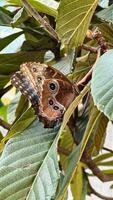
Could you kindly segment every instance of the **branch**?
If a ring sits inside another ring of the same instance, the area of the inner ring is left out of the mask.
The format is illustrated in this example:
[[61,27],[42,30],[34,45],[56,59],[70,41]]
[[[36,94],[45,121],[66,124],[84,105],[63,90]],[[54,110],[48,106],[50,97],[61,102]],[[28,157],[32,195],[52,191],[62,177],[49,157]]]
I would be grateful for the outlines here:
[[71,151],[68,150],[62,147],[58,146],[58,150],[57,148],[58,153],[62,154],[66,156],[69,156],[71,152]]
[[[92,157],[88,156],[87,152],[85,150],[84,153],[83,153],[81,161],[85,163],[93,173],[93,174],[97,177],[103,182],[113,181],[113,175],[109,174],[105,174],[102,172],[101,171],[91,158]],[[70,150],[69,152],[69,150],[62,147],[58,146],[58,152],[61,154],[66,155],[64,156],[69,156],[71,152]]]
[[84,161],[91,170],[95,176],[96,176],[103,182],[113,181],[113,175],[109,174],[105,174],[102,172],[101,171],[95,163],[90,156],[89,157],[87,153],[85,150],[82,157],[82,161]]
[[75,87],[77,87],[79,91],[82,91],[87,84],[91,79],[92,77],[92,73],[93,69],[91,68],[87,74],[82,78],[84,79],[81,79],[76,85],[75,83]]
[[1,126],[6,129],[9,130],[10,130],[10,124],[9,124],[0,118],[0,126]]
[[[93,66],[86,75],[76,84],[77,83],[74,84],[75,88],[75,89],[78,93],[79,95],[80,91],[82,91],[87,84],[91,79],[92,78]],[[102,49],[98,48],[97,53],[97,55],[95,63],[96,63],[96,62],[99,58],[101,54],[101,50]],[[77,90],[78,87],[78,92]]]
[[98,52],[98,48],[96,47],[89,46],[85,44],[82,44],[80,47],[85,50],[88,51],[90,51],[92,53],[97,53]]
[[88,30],[86,35],[87,35],[88,38],[96,40],[101,49],[101,52],[102,54],[106,52],[109,48],[105,39],[102,35],[101,31],[96,30],[94,31]]
[[48,31],[48,32],[52,37],[53,38],[58,42],[59,42],[59,39],[57,34],[53,28],[51,27],[49,23],[42,18],[38,12],[39,11],[37,11],[29,4],[27,0],[22,0],[22,2],[26,9],[29,11],[30,15],[31,15],[43,26],[46,31]]

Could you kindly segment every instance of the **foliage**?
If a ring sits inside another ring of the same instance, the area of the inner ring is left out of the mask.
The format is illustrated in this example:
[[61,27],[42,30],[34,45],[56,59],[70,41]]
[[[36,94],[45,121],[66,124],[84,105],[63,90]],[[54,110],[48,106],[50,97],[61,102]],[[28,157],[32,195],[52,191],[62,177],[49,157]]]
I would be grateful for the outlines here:
[[[66,0],[7,0],[0,8],[0,98],[0,148],[1,152],[0,165],[0,200],[33,200],[44,200],[48,199],[61,200],[67,199],[69,187],[74,200],[85,200],[87,195],[94,194],[103,199],[108,199],[112,198],[96,192],[96,188],[92,188],[90,180],[90,176],[96,176],[102,181],[109,181],[113,180],[113,171],[110,167],[105,170],[100,166],[111,167],[113,164],[113,154],[112,150],[108,148],[104,148],[105,140],[107,136],[106,131],[109,121],[113,121],[113,69],[113,23],[112,12],[113,4],[111,1],[97,0],[78,1]],[[76,83],[77,96],[68,108],[63,117],[62,122],[58,124],[53,128],[44,128],[43,123],[39,122],[37,117],[26,96],[24,96],[12,86],[10,81],[11,75],[17,71],[21,64],[29,61],[34,61],[44,63],[51,65],[66,75],[71,81]],[[7,134],[5,135],[4,131],[6,128]],[[107,151],[103,153],[103,148]],[[91,170],[89,174],[88,168]]]

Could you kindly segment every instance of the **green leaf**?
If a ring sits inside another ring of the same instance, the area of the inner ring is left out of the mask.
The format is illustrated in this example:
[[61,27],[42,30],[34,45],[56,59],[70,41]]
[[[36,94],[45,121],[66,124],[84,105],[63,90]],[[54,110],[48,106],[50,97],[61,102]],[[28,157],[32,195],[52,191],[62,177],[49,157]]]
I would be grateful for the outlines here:
[[[57,15],[58,2],[57,2],[54,0],[29,0],[29,3],[35,8],[36,8],[37,11],[42,12],[46,14],[51,15],[51,16],[56,17]],[[21,1],[19,0],[7,0],[8,2],[14,4],[12,5],[17,5],[21,6]]]
[[98,162],[98,166],[113,166],[113,160],[109,161],[103,162]]
[[57,21],[57,25],[56,30],[63,43],[68,46],[69,46],[68,48],[76,47],[83,43],[84,37],[85,39],[86,32],[89,26],[89,24],[98,2],[98,0],[94,0],[80,1],[62,0],[61,0],[60,5],[58,11]]
[[93,113],[90,117],[85,131],[84,136],[80,144],[75,148],[74,149],[71,154],[70,157],[68,168],[67,168],[64,179],[62,183],[62,187],[61,187],[59,192],[56,198],[56,199],[63,200],[62,196],[66,193],[67,188],[73,177],[76,172],[78,164],[79,164],[81,157],[85,148],[90,137],[93,130],[98,119],[100,115],[100,113],[97,109],[97,111],[94,116]]
[[88,181],[86,176],[84,176],[83,179],[83,186],[82,193],[81,200],[86,200],[87,191],[88,185]]
[[102,173],[109,174],[113,174],[113,169],[108,169],[106,170],[102,170],[101,169]]
[[111,184],[110,189],[113,189],[113,185],[112,186]]
[[11,25],[10,24],[12,19],[11,14],[11,12],[2,7],[0,7],[0,26],[6,26],[10,27]]
[[29,0],[29,2],[30,2],[33,7],[34,5],[34,9],[35,8],[39,11],[52,16],[55,17],[57,16],[57,10],[59,3],[54,0]]
[[54,195],[56,191],[57,186],[59,177],[59,173],[57,157],[56,142],[55,138],[58,131],[58,127],[51,129],[44,129],[43,124],[37,121],[33,123],[25,130],[19,135],[9,140],[5,147],[0,160],[0,199],[3,200],[9,199],[10,200],[20,200],[18,199],[25,200],[23,199],[32,200],[30,199],[37,200],[35,199],[41,200],[46,198],[51,199]]
[[107,117],[102,113],[99,118],[96,125],[94,132],[94,136],[95,134],[94,139],[94,143],[97,151],[99,152],[101,150],[104,143],[105,142],[106,130],[108,122],[109,121]]
[[97,16],[98,17],[103,20],[107,22],[113,23],[113,5],[112,5],[107,8],[101,11],[96,14]]
[[5,142],[15,135],[18,134],[19,134],[29,126],[36,118],[36,115],[35,117],[33,109],[30,108],[24,112],[20,117],[11,127],[9,132],[8,133],[3,139],[0,144],[0,150],[2,150],[5,144]]
[[93,98],[94,102],[98,109],[102,112],[111,120],[113,120],[113,110],[111,109],[113,106],[113,77],[112,79],[113,75],[113,50],[108,50],[107,52],[100,57],[94,66],[94,68],[92,76],[91,87],[91,91]]
[[77,115],[76,120],[75,131],[74,138],[77,143],[80,143],[83,137],[86,127],[87,124],[89,119],[89,109],[87,108],[83,113],[83,114],[79,116],[79,113],[78,116]]
[[109,3],[109,0],[99,0],[99,5],[103,8],[104,8],[108,7]]
[[75,175],[74,175],[72,180],[71,183],[71,190],[73,195],[73,199],[80,200],[81,200],[83,185],[83,171],[82,164],[83,163],[79,162]]
[[7,121],[7,106],[0,106],[0,118],[1,116],[3,120]]
[[90,137],[94,130],[95,126],[96,125],[101,114],[99,110],[95,109],[95,107],[94,107],[90,115],[89,120],[86,127],[84,135],[82,141],[82,146],[81,151],[83,152],[85,146],[86,148],[87,143],[90,138]]
[[[71,132],[68,126],[67,125],[62,133],[59,143],[58,147],[64,149],[70,153],[75,145],[75,143],[72,136]],[[69,155],[63,155],[63,154],[59,152],[60,156],[60,163],[62,167],[63,170],[66,171],[69,161],[68,159]]]
[[75,50],[74,49],[69,52],[71,53],[69,53],[64,57],[61,58],[60,61],[59,61],[52,66],[56,68],[66,75],[70,73],[71,72],[73,68],[73,64],[75,57]]
[[68,186],[72,179],[77,169],[77,166],[80,155],[81,144],[79,145],[75,148],[74,149],[70,156],[68,161],[69,163],[67,169],[65,173],[65,176],[62,182],[61,186],[55,199],[56,200],[63,200],[63,195],[64,197],[67,191]]
[[[37,51],[44,50],[46,51],[51,49],[51,50],[55,48],[55,44],[54,43],[51,39],[51,38],[48,37],[43,35],[43,36],[38,34],[39,33],[35,33],[35,35],[37,35],[37,38],[34,39],[37,41],[33,41],[31,40],[33,36],[32,34],[29,34],[29,39],[27,39],[27,40],[23,42],[23,44],[21,48],[21,50],[26,51],[32,51],[36,50]],[[28,33],[27,36],[28,38]]]
[[[67,170],[59,191],[58,190],[58,194],[57,194],[55,199],[59,199],[59,200],[63,199],[63,197],[66,193],[68,185],[70,182],[72,178],[76,171],[78,162],[79,162],[82,155],[84,149],[86,145],[92,130],[91,128],[91,131],[86,130],[86,132],[84,137],[82,141],[82,143],[81,143],[75,148],[74,149],[70,156],[70,158]],[[78,97],[76,97],[74,101],[71,104],[64,115],[63,122],[59,132],[59,137],[60,135],[63,131],[66,125],[69,120],[70,117],[74,111],[80,101],[85,95],[89,90],[90,88],[88,84],[83,90]],[[94,119],[92,127],[95,123],[95,119]]]
[[[30,51],[26,52],[28,51],[22,51],[15,53],[4,54],[0,54],[0,62],[2,65],[3,67],[3,64],[13,64],[13,65],[15,64],[16,66],[22,64],[20,63],[31,61],[38,61],[42,62],[41,61],[43,62],[43,58],[45,53],[45,50],[41,51],[34,51],[28,52]],[[18,66],[18,68],[16,70],[20,67]]]
[[7,54],[0,54],[0,74],[9,74],[7,75],[0,75],[0,89],[2,88],[8,83],[13,72],[17,71],[20,67],[20,63],[21,64],[25,62],[34,61],[43,62],[45,51],[46,50],[41,50],[43,51],[33,51],[29,52],[31,51],[26,52],[28,51],[23,51],[15,53]]
[[[17,65],[15,61],[14,65],[12,60],[12,63],[6,63],[0,64],[0,73],[1,77],[3,77],[1,76],[10,78],[10,76],[5,76],[8,75],[9,75],[18,70],[19,68],[18,63]],[[12,58],[13,57],[11,53],[9,56],[9,58]],[[4,62],[6,57],[5,55],[4,60],[2,60]],[[11,60],[8,61],[11,62]],[[7,56],[8,58],[8,53]],[[2,59],[2,57],[0,58]],[[3,55],[4,57],[4,54]],[[0,79],[1,81],[1,78]]]
[[29,17],[25,9],[26,8],[21,8],[16,14],[13,18],[12,22],[11,23],[12,26],[15,27],[16,27],[28,19]]
[[59,133],[59,137],[60,135],[63,131],[71,116],[78,105],[80,101],[87,93],[90,89],[90,87],[91,86],[87,85],[86,86],[83,90],[79,95],[79,97],[78,95],[75,99],[70,105],[65,113],[63,118],[63,122],[60,129]]
[[10,80],[10,76],[0,75],[0,89],[4,87],[8,82]]
[[111,25],[107,23],[103,22],[105,23],[102,23],[98,24],[99,30],[101,31],[102,35],[105,39],[106,41],[112,44],[113,42],[113,36],[112,38],[113,33],[113,29]]
[[22,34],[23,34],[23,31],[22,31],[15,33],[1,39],[0,40],[0,51],[3,49],[13,41]]
[[0,89],[0,98],[12,88],[11,84],[10,86],[9,84],[7,87]]
[[28,107],[28,101],[26,97],[20,94],[22,93],[18,92],[15,96],[15,98],[13,99],[8,107],[7,117],[8,119],[8,123],[12,124],[13,122],[19,118],[22,114],[23,113],[25,112]]
[[8,121],[8,123],[12,124],[14,122],[15,118],[15,111],[18,105],[19,99],[20,99],[20,95],[21,95],[19,91],[15,96],[13,100],[11,102],[8,107],[7,117]]
[[0,130],[0,142],[3,138],[3,136]]
[[22,95],[21,96],[19,100],[18,105],[15,112],[16,120],[23,114],[21,113],[23,113],[27,110],[29,106],[29,102],[26,96]]
[[113,154],[111,153],[105,153],[101,155],[100,155],[93,159],[93,161],[97,163],[106,159],[113,157]]

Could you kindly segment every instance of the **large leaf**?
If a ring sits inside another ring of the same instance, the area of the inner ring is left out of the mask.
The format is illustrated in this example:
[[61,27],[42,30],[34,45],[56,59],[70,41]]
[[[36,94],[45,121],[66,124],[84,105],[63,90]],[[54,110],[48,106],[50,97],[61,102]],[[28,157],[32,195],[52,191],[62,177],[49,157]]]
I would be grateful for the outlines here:
[[[75,169],[77,165],[78,161],[79,163],[80,156],[81,144],[76,147],[78,148],[75,148],[71,155],[69,164],[67,169],[66,172],[65,178],[64,178],[60,188],[57,194],[56,199],[62,199],[66,193],[68,185],[71,180],[72,176],[72,174],[74,174],[76,169]],[[69,119],[77,106],[82,98],[84,97],[89,90],[90,88],[88,84],[77,98],[76,96],[76,98],[71,104],[64,115],[63,122],[59,132],[59,136],[60,136],[64,129],[66,125],[69,120]],[[87,143],[87,141],[84,141],[84,140],[82,141]],[[84,139],[86,140],[86,138]],[[82,150],[83,152],[83,149]]]
[[12,19],[11,17],[11,13],[4,8],[0,7],[0,26],[11,26],[10,23]]
[[[58,3],[54,0],[29,0],[29,3],[35,8],[39,11],[55,17],[57,14]],[[9,2],[13,4],[21,6],[21,1],[19,0],[6,0]]]
[[30,108],[24,112],[20,117],[11,127],[9,131],[5,137],[1,140],[0,146],[0,150],[2,151],[5,144],[7,140],[8,140],[12,137],[13,137],[17,134],[19,134],[29,126],[36,118],[36,115],[35,117],[33,109]]
[[[66,126],[63,132],[59,142],[59,149],[66,149],[66,151],[70,153],[75,146],[75,144],[70,130],[68,126]],[[60,152],[59,150],[60,158],[60,163],[64,171],[66,171],[69,161],[68,159],[69,155],[65,155],[61,153]]]
[[15,27],[16,27],[28,19],[29,17],[24,7],[22,8],[17,12],[13,18],[13,19],[11,23],[12,26]]
[[11,78],[9,76],[1,75],[0,76],[0,89],[4,87],[9,80]]
[[113,50],[110,50],[105,53],[105,54],[100,57],[94,66],[94,68],[92,78],[91,87],[91,91],[95,105],[97,106],[99,110],[105,114],[109,119],[113,120],[113,109],[112,111],[113,103]]
[[70,73],[71,72],[73,68],[73,64],[75,56],[75,50],[71,50],[73,51],[70,51],[70,53],[66,55],[67,56],[61,58],[60,61],[59,61],[53,65],[53,66],[59,70],[66,75]]
[[23,33],[23,31],[21,31],[16,33],[15,33],[1,39],[0,40],[0,51],[3,49],[13,41]]
[[91,86],[87,85],[86,86],[83,90],[79,95],[79,97],[78,95],[75,99],[70,105],[64,115],[63,120],[62,126],[61,126],[59,134],[60,135],[64,129],[70,118],[74,111],[78,105],[80,101],[87,93],[90,89],[90,87]]
[[[7,106],[2,105],[1,107],[0,105],[0,118],[1,118],[6,121],[7,121]],[[1,103],[1,102],[0,101],[0,103]]]
[[82,194],[83,190],[82,192],[83,188],[83,170],[82,166],[83,168],[81,161],[78,165],[75,175],[73,177],[71,184],[71,189],[73,196],[73,198],[77,200],[81,200]]
[[56,29],[59,36],[64,44],[69,45],[70,48],[74,46],[76,47],[82,43],[85,37],[86,33],[87,30],[93,14],[98,2],[98,0],[93,0],[81,1],[75,0],[77,1],[65,0],[61,0],[60,5],[58,10],[57,25]]
[[20,95],[21,95],[19,91],[15,96],[13,100],[11,102],[8,107],[7,118],[9,124],[12,124],[14,122],[15,118],[15,112],[18,105],[19,99],[20,99]]
[[[16,65],[16,61],[15,63],[7,63],[3,64],[5,63],[0,64],[0,75],[3,75],[5,77],[4,75],[9,75],[18,70],[19,69],[19,65],[17,63]],[[10,54],[9,57],[10,58],[14,57]],[[5,56],[4,58],[6,58]],[[9,62],[11,62],[10,60]],[[3,55],[4,57],[4,54]]]
[[3,67],[3,64],[13,64],[15,63],[17,65],[27,61],[27,62],[30,61],[41,61],[39,62],[43,61],[43,57],[45,52],[44,50],[42,51],[34,51],[28,52],[30,51],[26,52],[28,51],[21,51],[16,53],[6,54],[0,54],[0,65],[1,63]]
[[58,3],[54,0],[29,0],[29,1],[33,7],[34,6],[38,11],[45,13],[54,17],[58,16],[57,15],[57,13]]
[[[36,61],[43,62],[45,51],[45,50],[41,51],[33,51],[29,52],[31,51],[26,52],[28,51],[23,51],[15,53],[9,54],[0,54],[0,74],[2,74],[4,74],[0,75],[0,89],[2,88],[9,82],[11,74],[19,69],[21,63],[22,64],[24,62],[32,61]],[[9,75],[4,75],[5,74],[7,74]]]
[[56,199],[61,200],[63,200],[63,197],[67,190],[67,188],[69,184],[73,178],[76,172],[78,164],[79,164],[81,157],[85,148],[90,137],[96,123],[100,115],[100,113],[97,109],[97,113],[96,111],[95,115],[91,115],[88,122],[84,135],[84,136],[80,144],[75,148],[74,149],[71,154],[70,157],[70,158],[67,170],[66,171],[64,179],[63,179],[61,187],[57,195]]
[[113,33],[113,29],[111,25],[107,23],[103,22],[105,23],[102,23],[98,24],[99,30],[101,31],[102,35],[105,39],[106,41],[112,44],[113,42],[113,36],[112,38]]
[[108,7],[109,3],[109,0],[99,0],[99,5],[103,8],[104,8]]
[[106,21],[109,22],[113,23],[113,18],[112,14],[113,16],[112,10],[113,12],[113,5],[112,5],[107,8],[97,13],[97,16],[101,19]]
[[95,136],[94,137],[94,143],[97,151],[99,152],[99,150],[101,150],[104,143],[105,142],[106,130],[108,122],[108,118],[102,113],[101,113],[100,117],[96,125],[94,132]]
[[25,200],[25,199],[29,200],[33,199],[34,200],[39,199],[37,200],[47,199],[45,198],[51,199],[55,194],[59,176],[59,173],[55,140],[54,139],[58,131],[58,127],[51,129],[44,129],[42,124],[36,120],[35,122],[19,135],[9,140],[6,145],[0,160],[0,200],[7,200],[5,199],[14,200]]
[[15,120],[19,119],[19,118],[27,109],[29,104],[27,99],[26,96],[20,94],[22,93],[18,92],[15,96],[15,97],[11,102],[8,107],[8,114],[7,112],[8,123],[12,124],[12,122],[13,124]]

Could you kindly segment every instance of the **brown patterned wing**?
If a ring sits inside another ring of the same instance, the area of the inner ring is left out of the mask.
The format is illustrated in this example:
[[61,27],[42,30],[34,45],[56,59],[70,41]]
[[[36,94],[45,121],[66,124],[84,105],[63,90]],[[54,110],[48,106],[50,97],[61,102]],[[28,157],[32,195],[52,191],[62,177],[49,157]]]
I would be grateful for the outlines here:
[[[43,121],[46,127],[53,127],[58,120],[61,119],[65,111],[68,107],[75,97],[75,92],[73,84],[60,72],[57,70],[44,64],[37,63],[33,62],[34,63],[30,62],[21,65],[20,70],[21,76],[23,76],[23,80],[21,77],[19,80],[17,86],[20,90],[20,84],[22,88],[21,90],[23,93],[24,89],[27,91],[28,97],[30,99],[33,106],[37,115],[38,115],[40,120]],[[17,75],[16,73],[16,81],[14,81],[15,75],[13,75],[12,82],[16,87]],[[26,88],[24,82],[26,78]]]

